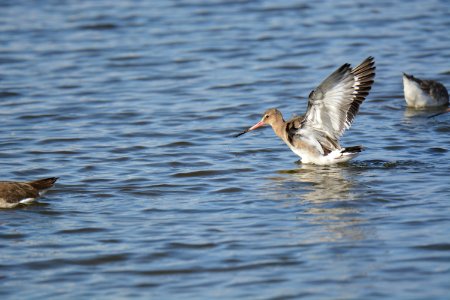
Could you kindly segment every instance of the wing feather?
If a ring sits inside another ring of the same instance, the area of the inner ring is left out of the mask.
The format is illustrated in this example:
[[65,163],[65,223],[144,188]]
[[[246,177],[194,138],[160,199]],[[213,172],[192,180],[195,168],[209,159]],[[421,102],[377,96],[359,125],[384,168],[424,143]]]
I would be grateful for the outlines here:
[[[336,144],[338,145],[338,141],[344,131],[350,127],[362,103],[368,95],[374,81],[375,73],[375,65],[373,57],[369,57],[359,65],[352,69],[350,64],[344,64],[329,76],[314,90],[309,94],[308,108],[303,121],[302,127],[308,128],[320,133],[315,136],[323,136],[324,134]],[[297,134],[301,134],[301,128]]]

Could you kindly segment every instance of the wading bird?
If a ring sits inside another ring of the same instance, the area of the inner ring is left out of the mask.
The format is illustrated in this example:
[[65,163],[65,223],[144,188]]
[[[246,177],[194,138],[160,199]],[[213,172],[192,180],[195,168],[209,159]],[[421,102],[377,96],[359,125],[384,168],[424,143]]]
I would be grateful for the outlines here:
[[269,124],[277,136],[283,140],[295,154],[301,157],[301,162],[323,165],[345,162],[355,157],[363,150],[362,146],[340,147],[339,139],[346,129],[350,128],[361,104],[369,93],[375,77],[375,65],[373,57],[369,57],[353,69],[349,64],[344,64],[329,76],[315,89],[310,93],[307,110],[304,116],[285,121],[280,111],[274,108],[269,109],[264,113],[260,122],[240,133],[235,137]]

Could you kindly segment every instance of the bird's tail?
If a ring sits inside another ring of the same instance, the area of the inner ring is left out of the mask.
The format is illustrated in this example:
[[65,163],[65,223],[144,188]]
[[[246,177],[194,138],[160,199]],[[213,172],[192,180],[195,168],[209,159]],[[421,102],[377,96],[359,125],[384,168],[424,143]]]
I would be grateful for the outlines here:
[[40,191],[42,190],[46,190],[52,187],[54,184],[58,179],[58,177],[50,177],[52,178],[47,178],[33,181],[29,182],[30,185]]
[[357,146],[345,147],[341,149],[341,153],[344,154],[349,154],[362,152],[364,149],[361,145]]

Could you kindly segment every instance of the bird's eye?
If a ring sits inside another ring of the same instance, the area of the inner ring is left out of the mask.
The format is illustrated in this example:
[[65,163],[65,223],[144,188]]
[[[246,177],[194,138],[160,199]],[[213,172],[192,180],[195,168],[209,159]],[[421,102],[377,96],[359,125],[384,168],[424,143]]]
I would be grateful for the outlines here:
[[264,119],[265,118],[266,120],[269,116],[270,115],[265,115]]

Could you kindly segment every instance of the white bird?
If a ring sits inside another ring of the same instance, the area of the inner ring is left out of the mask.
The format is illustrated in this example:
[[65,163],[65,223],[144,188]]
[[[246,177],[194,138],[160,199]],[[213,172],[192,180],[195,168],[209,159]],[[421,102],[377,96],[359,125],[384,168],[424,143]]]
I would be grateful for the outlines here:
[[448,92],[444,85],[436,81],[430,80],[423,80],[407,74],[403,73],[404,94],[406,102],[409,107],[419,108],[434,107],[448,105],[449,101],[449,97]]

